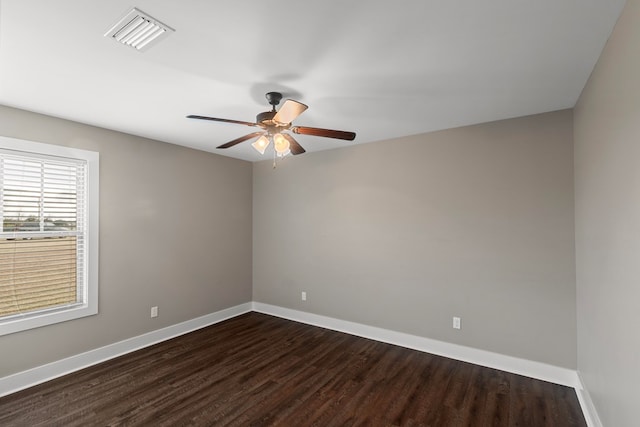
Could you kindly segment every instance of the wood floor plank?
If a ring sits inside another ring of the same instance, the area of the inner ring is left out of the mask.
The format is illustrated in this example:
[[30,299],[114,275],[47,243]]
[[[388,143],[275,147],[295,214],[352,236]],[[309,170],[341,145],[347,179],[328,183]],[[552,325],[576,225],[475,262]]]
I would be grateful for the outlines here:
[[7,396],[0,398],[0,426],[84,426],[91,425],[128,426],[206,426],[217,425],[248,426],[581,426],[586,426],[574,389],[500,371],[257,313],[249,313],[161,343]]

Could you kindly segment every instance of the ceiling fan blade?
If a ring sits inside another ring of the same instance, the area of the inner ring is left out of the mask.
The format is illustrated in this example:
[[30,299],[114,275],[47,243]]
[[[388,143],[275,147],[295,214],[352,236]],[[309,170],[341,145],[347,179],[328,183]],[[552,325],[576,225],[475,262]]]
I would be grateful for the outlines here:
[[290,146],[290,150],[292,154],[292,155],[296,155],[301,154],[306,152],[306,151],[291,135],[283,133],[282,135],[289,141]]
[[354,132],[327,129],[308,127],[298,126],[290,127],[290,131],[297,134],[317,136],[324,137],[347,140],[351,141],[355,139],[356,135]]
[[219,149],[224,149],[229,148],[240,143],[250,139],[255,138],[264,134],[264,132],[255,132],[250,134],[240,137],[217,147]]
[[238,124],[250,126],[259,126],[259,124],[251,122],[239,121],[235,120],[225,119],[211,117],[195,115],[188,115],[187,118],[214,121],[222,122],[227,123]]
[[293,100],[287,99],[279,110],[273,118],[274,121],[279,123],[286,124],[290,123],[301,114],[308,108],[308,106],[299,102]]

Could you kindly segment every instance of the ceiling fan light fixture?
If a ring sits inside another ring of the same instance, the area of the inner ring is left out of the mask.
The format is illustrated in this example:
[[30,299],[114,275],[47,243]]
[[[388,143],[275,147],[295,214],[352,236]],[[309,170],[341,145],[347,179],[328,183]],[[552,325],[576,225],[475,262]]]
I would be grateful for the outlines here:
[[267,147],[269,146],[270,142],[267,136],[263,135],[257,140],[253,143],[252,144],[253,148],[261,154],[264,154]]
[[138,9],[134,8],[129,12],[106,32],[104,36],[109,37],[120,43],[133,48],[139,51],[145,50],[153,44],[168,35],[175,30]]
[[274,148],[276,152],[279,157],[283,157],[287,155],[290,151],[290,144],[288,140],[280,133],[276,133],[273,137],[274,141]]

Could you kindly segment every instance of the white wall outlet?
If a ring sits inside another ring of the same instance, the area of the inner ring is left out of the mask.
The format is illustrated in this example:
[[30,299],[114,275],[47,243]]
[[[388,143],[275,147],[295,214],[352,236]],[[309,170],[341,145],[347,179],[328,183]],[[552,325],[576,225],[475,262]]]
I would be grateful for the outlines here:
[[153,306],[152,308],[151,306],[151,318],[154,318],[158,316],[158,308],[157,306]]
[[306,301],[307,299],[307,293],[304,291],[302,291],[301,294],[301,299],[302,301]]
[[461,318],[459,317],[453,317],[453,328],[456,329],[461,329]]

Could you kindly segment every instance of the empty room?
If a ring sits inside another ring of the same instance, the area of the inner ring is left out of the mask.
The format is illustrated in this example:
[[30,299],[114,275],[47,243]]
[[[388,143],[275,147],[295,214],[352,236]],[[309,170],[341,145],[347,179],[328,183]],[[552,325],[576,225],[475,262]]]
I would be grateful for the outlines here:
[[377,426],[638,426],[640,336],[636,329],[640,319],[640,0],[436,1],[267,2],[19,0],[0,1],[0,426],[186,425]]

